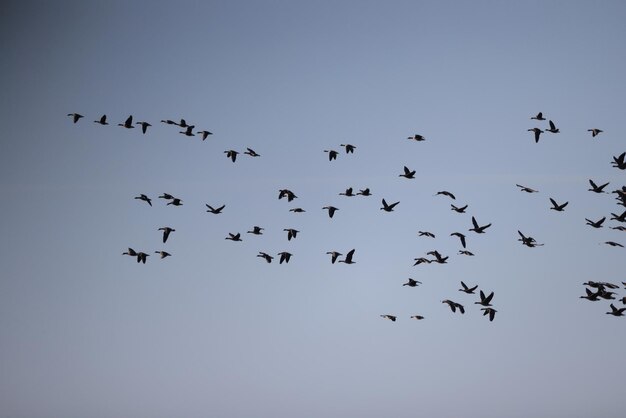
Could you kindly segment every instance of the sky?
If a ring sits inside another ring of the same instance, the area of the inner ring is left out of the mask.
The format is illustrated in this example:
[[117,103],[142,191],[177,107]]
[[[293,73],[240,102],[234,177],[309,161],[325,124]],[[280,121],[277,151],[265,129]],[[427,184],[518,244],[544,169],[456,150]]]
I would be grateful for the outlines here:
[[[626,185],[626,172],[611,167],[612,157],[626,151],[626,130],[621,123],[626,105],[625,2],[332,1],[83,2],[8,1],[0,11],[1,75],[0,191],[3,201],[0,248],[0,417],[382,417],[555,417],[622,416],[626,403],[623,386],[626,319],[606,315],[610,301],[582,301],[586,280],[624,282],[625,248],[605,246],[605,240],[626,244],[626,232],[610,229],[614,220],[595,230],[584,222],[624,212],[612,195],[591,193],[588,180],[609,184],[607,192]],[[462,281],[494,295],[495,321],[482,316],[478,296],[458,292]],[[205,139],[180,135],[181,128],[159,122],[182,119],[214,134]],[[560,134],[544,133],[536,144],[530,128],[547,128],[547,122],[529,119],[540,111],[558,126]],[[446,264],[413,265],[413,260],[435,249],[449,258]],[[129,116],[152,124],[146,134],[117,126]],[[353,250],[355,264],[331,263],[327,252]],[[258,252],[294,254],[288,264],[257,258]],[[347,187],[372,189],[372,197],[339,197]],[[458,254],[460,242],[449,233],[464,232],[473,257]],[[261,154],[257,159],[241,154],[233,164],[223,151],[245,151],[248,146]],[[151,254],[144,265],[123,254],[129,247]],[[533,249],[520,245],[518,229],[544,245]],[[469,231],[472,216],[490,226],[482,236]],[[279,189],[290,189],[299,197],[292,202],[278,199]],[[549,198],[570,203],[564,212],[551,211]],[[445,298],[465,305],[465,314],[450,312]],[[166,205],[162,192],[181,198],[183,206]],[[391,213],[380,210],[382,199],[399,203]],[[226,207],[221,215],[207,214],[205,205]],[[400,178],[404,165],[416,171],[415,179]],[[450,204],[469,205],[465,215],[450,211]],[[329,204],[340,208],[331,220],[322,208]],[[175,228],[165,244],[159,227]],[[410,277],[423,283],[416,288],[401,286]],[[260,236],[245,233],[256,225],[266,228]],[[286,227],[301,231],[295,239],[287,240]],[[152,207],[134,197],[144,193],[152,198]],[[520,191],[516,183],[539,190],[531,195]],[[340,144],[355,144],[355,154],[346,154]],[[329,149],[340,151],[336,161],[327,161]],[[417,133],[427,138],[422,143],[406,139]],[[243,242],[224,240],[239,231]],[[93,123],[106,113],[109,126]],[[418,237],[418,231],[431,231],[436,238]],[[66,114],[84,114],[76,125]],[[155,250],[173,254],[161,261]],[[450,190],[456,200],[435,193]],[[605,131],[592,139],[589,128]],[[395,323],[379,317],[397,315]]]

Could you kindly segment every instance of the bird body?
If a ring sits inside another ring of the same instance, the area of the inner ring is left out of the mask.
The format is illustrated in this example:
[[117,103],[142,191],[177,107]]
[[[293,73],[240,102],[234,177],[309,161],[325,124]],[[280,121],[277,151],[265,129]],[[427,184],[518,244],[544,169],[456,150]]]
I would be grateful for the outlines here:
[[409,278],[408,279],[407,283],[404,283],[403,286],[415,287],[422,283],[422,282],[414,280],[415,279]]
[[323,209],[328,210],[328,214],[330,218],[332,218],[335,212],[335,211],[339,210],[339,209],[333,206],[326,206],[321,209]]

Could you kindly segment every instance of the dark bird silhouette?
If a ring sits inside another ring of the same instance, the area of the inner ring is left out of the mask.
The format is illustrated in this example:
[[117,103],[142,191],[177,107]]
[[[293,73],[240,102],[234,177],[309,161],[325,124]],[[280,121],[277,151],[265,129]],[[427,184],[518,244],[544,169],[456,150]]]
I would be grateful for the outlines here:
[[148,127],[152,126],[150,123],[143,121],[139,122],[137,122],[134,124],[141,125],[143,135],[144,134],[145,134],[147,130]]
[[625,247],[621,244],[613,241],[606,241],[605,244],[615,247],[623,247],[621,248]]
[[354,153],[355,148],[357,148],[353,145],[349,144],[340,144],[340,146],[344,147],[347,154],[350,153]]
[[400,201],[391,204],[387,204],[387,203],[383,197],[382,201],[383,207],[379,208],[382,210],[389,212],[393,211],[394,207],[401,202],[398,202]]
[[[626,211],[622,212],[622,214],[618,215],[614,214],[616,213],[611,213],[612,217],[611,216],[610,220],[615,220],[619,222],[626,222]],[[616,229],[623,230],[620,227],[612,227],[612,229]]]
[[134,128],[133,123],[133,118],[131,114],[126,120],[124,123],[119,123],[118,126],[121,126],[127,129],[131,129]]
[[484,311],[482,316],[489,315],[489,320],[492,321],[494,320],[497,310],[494,309],[490,307],[486,307],[488,308],[482,308],[480,309]]
[[617,157],[613,156],[613,159],[612,166],[622,170],[626,169],[626,160],[625,162],[626,156],[626,152],[624,152]]
[[191,125],[188,125],[185,119],[181,118],[179,123],[177,125],[182,128],[187,128]]
[[287,189],[281,189],[280,191],[279,189],[279,194],[278,198],[279,200],[283,198],[284,197],[286,197],[288,202],[290,202],[297,197],[293,192]]
[[215,208],[207,204],[204,205],[208,208],[207,212],[209,212],[213,214],[220,214],[225,207],[225,204],[219,207]]
[[601,129],[594,128],[586,130],[592,133],[592,137],[596,137],[599,134],[603,132]]
[[442,264],[446,264],[449,257],[449,256],[444,257],[436,250],[434,250],[427,253],[427,254],[435,257],[435,260],[432,260],[432,262],[436,262]]
[[422,320],[424,319],[424,316],[418,315],[414,315],[410,317],[411,319]]
[[240,153],[234,150],[228,150],[223,152],[225,153],[228,159],[229,158],[233,161],[231,162],[235,162],[238,154]]
[[466,250],[459,250],[458,254],[460,255],[473,256],[475,255],[471,252]]
[[421,258],[414,258],[415,263],[414,263],[413,267],[414,266],[424,263],[430,264],[432,261],[424,257],[419,257]]
[[466,248],[466,236],[463,234],[459,232],[453,232],[455,233],[451,233],[450,236],[457,236],[460,240],[461,244],[463,248]]
[[534,133],[535,142],[538,143],[540,138],[540,134],[544,132],[544,131],[540,129],[535,127],[536,128],[528,129],[528,131],[529,131],[535,132]]
[[171,254],[165,251],[155,251],[155,253],[160,255],[160,259],[167,258],[165,257],[171,256]]
[[328,153],[329,161],[336,160],[338,153],[337,151],[333,150],[324,150],[325,153]]
[[331,256],[331,263],[334,264],[337,260],[337,258],[343,254],[335,251],[326,252],[326,254],[332,255]]
[[400,177],[404,177],[408,179],[414,179],[415,177],[416,170],[411,171],[408,167],[404,166],[404,173],[399,175]]
[[252,230],[246,232],[256,235],[262,235],[262,230],[263,232],[264,228],[258,226],[254,226]]
[[444,195],[450,197],[451,199],[456,200],[455,196],[451,193],[447,191],[440,191],[436,193],[435,196],[440,195]]
[[242,241],[240,234],[241,233],[232,234],[234,233],[228,233],[229,236],[225,238],[225,239],[233,241]]
[[415,287],[419,285],[417,284],[422,284],[422,282],[414,280],[415,279],[409,278],[408,279],[407,283],[404,283],[403,286]]
[[606,288],[613,289],[617,289],[620,287],[619,286],[613,283],[607,282],[601,282],[589,281],[584,283],[583,284],[583,285],[595,288],[602,289]]
[[480,301],[473,303],[488,307],[492,305],[490,303],[494,295],[494,292],[492,292],[487,296],[486,297],[484,293],[481,289],[480,294]]
[[535,116],[534,116],[529,119],[540,120],[542,121],[546,119],[543,116],[542,112],[540,112]]
[[247,150],[243,153],[252,157],[260,157],[260,154],[259,154],[252,149],[251,148],[247,148]]
[[298,207],[296,208],[289,209],[290,212],[298,213],[302,213],[307,212],[303,209]]
[[107,115],[105,114],[103,115],[102,115],[100,119],[93,122],[103,125],[108,125],[107,119]]
[[259,253],[257,256],[265,259],[267,263],[271,263],[273,259],[273,257],[268,254],[264,252],[259,252]]
[[351,249],[346,255],[344,260],[340,260],[337,262],[348,264],[353,264],[356,262],[352,261],[352,260],[355,250],[356,249]]
[[182,200],[178,198],[175,198],[166,204],[169,205],[177,206],[181,206],[183,205]]
[[529,236],[527,237],[522,233],[518,229],[518,234],[519,234],[521,238],[517,241],[521,241],[523,245],[527,246],[531,248],[538,246],[542,246],[544,244],[538,244],[534,238]]
[[[72,117],[73,123],[77,123],[79,119],[84,117],[83,115],[76,113],[71,113],[66,115]],[[106,121],[106,118],[105,119]]]
[[335,211],[339,210],[339,209],[333,206],[326,206],[321,209],[323,209],[328,210],[328,214],[330,218],[332,218],[335,212]]
[[457,307],[462,314],[464,314],[465,312],[463,305],[460,304],[447,299],[445,300],[443,300],[442,303],[448,304],[448,305],[452,311],[452,312],[456,312]]
[[557,203],[554,199],[550,198],[549,199],[553,206],[549,209],[553,210],[558,211],[560,212],[565,210],[564,209],[568,204],[570,202],[566,202],[562,204],[557,204]]
[[610,304],[611,310],[611,312],[606,312],[606,314],[609,314],[615,316],[624,316],[624,312],[626,311],[626,307],[624,308],[617,308],[612,304]]
[[202,140],[205,141],[209,135],[213,135],[213,133],[209,131],[205,130],[201,131],[197,131],[196,133],[198,134],[202,134]]
[[137,256],[137,252],[133,249],[129,247],[127,251],[122,253],[122,255],[128,255],[132,257],[136,257]]
[[150,255],[143,252],[138,252],[137,255],[137,263],[141,263],[145,264],[148,256]]
[[164,193],[161,195],[157,197],[163,199],[167,200],[171,200],[175,198],[174,196],[168,193]]
[[586,218],[584,219],[588,222],[586,224],[595,228],[601,228],[604,221],[605,221],[606,217],[604,217],[596,221],[592,221]]
[[473,216],[472,219],[473,228],[469,229],[469,231],[473,231],[477,233],[484,233],[487,228],[491,226],[491,223],[488,224],[483,226],[479,226],[475,218]]
[[462,207],[458,207],[453,204],[451,204],[451,210],[452,210],[458,213],[465,213],[465,211],[468,207],[468,205],[466,205]]
[[417,134],[414,135],[407,138],[408,139],[420,142],[421,141],[425,141],[426,138],[424,136]]
[[620,226],[611,227],[611,229],[620,230],[618,231],[626,232],[626,227],[620,225]]
[[295,239],[299,231],[291,228],[286,228],[288,229],[283,229],[283,231],[287,232],[287,236],[289,241],[293,238]]
[[608,182],[602,185],[598,186],[593,180],[589,179],[589,182],[592,188],[588,189],[588,191],[591,191],[597,193],[607,193],[602,190],[611,183]]
[[474,294],[475,290],[477,289],[478,285],[476,285],[470,288],[462,281],[461,280],[461,284],[462,288],[458,289],[458,290],[468,294]]
[[557,133],[561,132],[560,131],[555,125],[551,119],[549,122],[550,129],[546,129],[546,132]]
[[418,235],[420,236],[424,236],[432,238],[435,238],[435,235],[433,233],[426,231],[418,231]]
[[538,191],[528,187],[518,184],[515,185],[521,189],[520,191],[521,191],[529,193],[537,193]]
[[152,205],[151,200],[148,196],[144,194],[140,194],[140,195],[133,198],[138,199],[147,202],[151,207]]
[[353,189],[354,188],[350,187],[346,189],[345,192],[342,192],[338,194],[341,195],[349,197],[353,197],[356,195],[353,193]]
[[159,230],[163,231],[163,242],[164,244],[167,240],[171,232],[175,232],[175,229],[174,229],[170,227],[162,227],[157,230]]
[[164,123],[171,125],[178,125],[175,121],[167,119],[168,120],[162,120],[159,122]]
[[282,264],[283,262],[288,263],[289,263],[292,254],[288,252],[282,252],[278,253],[279,257],[280,255],[279,264]]
[[382,318],[392,320],[390,321],[395,322],[397,318],[397,317],[393,315],[386,314],[384,315],[380,315]]
[[[190,137],[195,135],[192,130],[196,127],[193,125],[189,125],[191,126],[184,125],[186,126],[178,125],[184,128],[186,129],[183,131],[179,131],[179,133]],[[183,121],[185,120],[180,119]]]
[[355,194],[359,195],[366,196],[371,196],[371,193],[369,188],[365,188],[367,189],[359,190],[359,192]]
[[586,288],[585,287],[586,295],[578,297],[581,298],[582,298],[586,299],[590,301],[598,301],[600,292],[592,292],[590,289]]

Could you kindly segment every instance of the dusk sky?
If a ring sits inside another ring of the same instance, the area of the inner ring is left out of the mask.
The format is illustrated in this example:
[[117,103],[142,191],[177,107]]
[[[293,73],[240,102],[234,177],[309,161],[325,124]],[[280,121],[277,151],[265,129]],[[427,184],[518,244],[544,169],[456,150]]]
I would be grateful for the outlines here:
[[[626,248],[604,244],[610,241],[626,245],[626,234],[610,216],[624,212],[611,192],[626,185],[626,173],[610,165],[626,148],[626,3],[622,1],[282,1],[149,1],[7,1],[0,12],[1,82],[0,190],[3,206],[0,222],[0,417],[481,417],[624,417],[626,318],[607,315],[611,304],[623,309]],[[587,280],[618,283],[617,299],[593,302],[581,299]],[[460,281],[494,295],[495,320],[482,315],[479,295],[460,292]],[[186,137],[182,128],[159,121],[182,119],[214,135]],[[530,119],[541,111],[561,132],[544,132],[536,144],[531,128],[548,129],[548,122]],[[355,264],[332,263],[327,252],[353,250]],[[448,257],[447,263],[412,264],[433,249]],[[129,117],[152,124],[145,133],[119,126]],[[130,248],[150,254],[145,265],[123,254]],[[371,189],[372,196],[340,197],[347,188]],[[459,255],[462,246],[452,232],[463,232],[473,256]],[[529,248],[519,243],[518,229],[544,246]],[[483,235],[470,231],[473,215],[480,225],[492,223]],[[178,208],[157,197],[167,192],[183,200]],[[450,311],[446,298],[464,305],[466,314]],[[589,192],[589,179],[607,186],[604,193]],[[299,198],[278,200],[279,189],[291,189]],[[382,199],[399,203],[391,213],[380,210]],[[562,213],[551,210],[550,198],[568,205]],[[226,207],[219,216],[207,212],[206,204]],[[401,178],[404,165],[416,171],[415,179]],[[281,251],[294,254],[288,264],[277,262]],[[159,227],[175,228],[165,244]],[[271,264],[256,256],[261,251],[276,257]],[[607,216],[602,229],[585,224]],[[409,277],[422,282],[418,287],[401,286]],[[255,225],[265,228],[262,236],[246,233]],[[225,240],[229,233],[241,233],[242,242]],[[340,144],[354,144],[356,152],[347,155]],[[449,204],[468,207],[465,214],[453,212]],[[249,146],[262,156],[255,158],[242,154]],[[223,151],[240,151],[234,164]],[[332,220],[322,207],[339,207]],[[152,205],[134,198],[142,193],[152,198]],[[109,126],[93,123],[106,113]],[[419,143],[407,138],[418,133],[427,139]],[[287,227],[301,231],[288,241]],[[340,152],[333,162],[323,150]],[[516,183],[539,191],[522,193]],[[85,115],[75,125],[69,113]],[[418,236],[418,231],[433,232],[434,238]],[[456,200],[435,193],[450,190]],[[380,317],[386,314],[397,316],[395,323]],[[592,138],[591,127],[604,131]],[[161,249],[172,256],[159,259]]]

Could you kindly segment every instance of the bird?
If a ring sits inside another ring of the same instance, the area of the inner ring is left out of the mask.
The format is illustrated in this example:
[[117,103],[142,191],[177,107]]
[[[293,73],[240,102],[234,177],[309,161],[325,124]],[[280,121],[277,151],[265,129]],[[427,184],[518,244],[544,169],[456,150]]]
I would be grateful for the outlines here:
[[440,195],[444,195],[450,197],[451,199],[456,200],[455,196],[451,193],[447,191],[440,191],[436,193],[435,196]]
[[451,233],[450,236],[457,236],[460,240],[463,248],[466,248],[466,236],[463,234],[459,232],[453,232],[455,233]]
[[415,287],[419,285],[417,284],[422,284],[422,282],[414,280],[415,279],[409,278],[408,279],[407,283],[404,283],[403,286]]
[[164,244],[167,240],[171,232],[175,232],[175,229],[174,229],[170,227],[162,227],[157,230],[162,230],[163,232],[163,242]]
[[143,121],[139,122],[137,122],[134,124],[141,125],[142,129],[142,133],[145,134],[147,130],[148,127],[153,126],[150,123]]
[[486,297],[484,293],[481,289],[480,294],[480,301],[473,303],[488,307],[492,305],[490,303],[494,295],[494,292],[492,292],[487,296]]
[[480,309],[484,311],[483,316],[488,315],[489,315],[489,320],[492,321],[495,317],[497,310],[494,309],[490,307],[486,307],[488,308],[482,308]]
[[449,256],[444,257],[436,250],[426,253],[429,255],[433,255],[435,258],[436,259],[431,261],[434,262],[436,262],[442,264],[448,263],[447,262],[447,258],[448,260]]
[[460,255],[473,256],[475,255],[471,252],[466,250],[459,250],[458,254]]
[[544,244],[538,244],[534,238],[529,236],[527,237],[520,231],[518,229],[518,234],[519,234],[521,238],[517,241],[521,241],[523,245],[527,246],[531,248],[538,246],[542,246]]
[[568,204],[570,202],[566,202],[562,204],[557,204],[557,203],[554,199],[550,198],[549,199],[553,206],[549,209],[553,210],[558,211],[560,212],[565,210],[564,209]]
[[138,256],[137,255],[137,252],[133,249],[129,247],[127,251],[122,253],[122,255],[128,255],[134,257]]
[[613,241],[606,241],[605,244],[615,247],[623,247],[621,248],[625,247],[621,244]]
[[231,162],[235,162],[238,154],[240,153],[234,150],[228,150],[223,152],[225,153],[228,159],[229,158],[233,161]]
[[159,198],[169,200],[173,200],[175,197],[172,195],[168,193],[164,193],[161,195],[157,197]]
[[185,119],[181,118],[179,123],[176,124],[182,128],[187,128],[191,125],[188,125]]
[[587,295],[581,296],[578,298],[583,298],[588,300],[591,301],[596,301],[600,300],[598,299],[600,292],[594,292],[587,288],[585,288],[586,294]]
[[458,213],[465,213],[465,211],[468,207],[468,205],[466,205],[462,207],[458,207],[453,204],[451,204],[451,210],[452,210]]
[[442,303],[448,304],[448,305],[452,311],[452,312],[456,312],[457,307],[462,314],[464,314],[465,312],[463,305],[460,304],[447,299],[445,300],[443,300]]
[[337,260],[338,257],[343,254],[336,251],[330,251],[325,253],[331,255],[331,263],[334,264]]
[[355,194],[358,195],[367,196],[371,196],[371,193],[369,188],[365,188],[367,189],[360,190]]
[[411,319],[422,320],[424,319],[424,316],[418,315],[414,315],[410,317]]
[[611,229],[620,230],[618,231],[626,232],[626,227],[619,225],[621,226],[617,226],[611,227]]
[[544,132],[544,131],[540,129],[535,127],[536,128],[528,129],[528,131],[529,131],[535,132],[534,133],[535,142],[537,143],[539,142],[540,134]]
[[167,119],[168,120],[162,120],[159,122],[164,123],[171,125],[178,125],[175,121]]
[[[66,115],[72,117],[73,123],[77,123],[79,120],[79,119],[84,117],[83,115],[76,113],[70,113]],[[106,121],[106,118],[105,119]]]
[[433,233],[426,231],[418,231],[418,235],[420,236],[424,236],[432,238],[435,238],[435,235]]
[[261,232],[265,229],[263,228],[258,226],[254,226],[252,230],[246,232],[256,235],[260,235],[264,234]]
[[100,119],[93,122],[103,125],[108,125],[107,119],[107,115],[105,114],[103,115],[102,115]]
[[604,217],[596,221],[592,221],[586,218],[584,219],[588,222],[586,224],[595,228],[601,228],[604,221],[605,221],[606,217]]
[[518,184],[515,185],[521,189],[519,190],[525,192],[530,193],[537,193],[538,191],[528,187]]
[[202,134],[202,139],[203,141],[206,140],[209,135],[213,135],[212,132],[205,130],[201,131],[197,131],[196,133],[198,134]]
[[608,288],[613,289],[617,289],[620,287],[619,286],[613,283],[607,282],[602,282],[588,281],[584,283],[583,284],[583,285],[595,288],[601,289]]
[[346,189],[345,192],[338,193],[340,194],[338,195],[342,195],[348,197],[353,197],[356,195],[353,193],[353,189],[354,188],[350,187]]
[[333,206],[326,206],[321,209],[323,209],[328,210],[328,214],[330,218],[332,218],[335,212],[335,211],[339,210],[339,209]]
[[606,312],[606,314],[610,314],[614,316],[624,316],[624,312],[626,311],[626,307],[624,308],[617,308],[612,304],[610,304],[611,310],[611,312]]
[[479,226],[475,218],[472,215],[472,222],[474,227],[470,229],[469,230],[469,231],[473,231],[477,233],[484,233],[485,229],[486,229],[491,226],[491,223],[487,224],[483,226]]
[[474,291],[477,289],[478,285],[476,285],[470,288],[462,281],[461,280],[461,284],[462,288],[458,289],[458,290],[468,294],[474,294]]
[[340,146],[344,147],[347,154],[350,153],[354,153],[355,148],[357,148],[353,145],[349,144],[340,144]]
[[[612,216],[610,220],[615,220],[619,222],[626,222],[626,210],[619,215],[615,214],[616,213],[611,213]],[[620,229],[620,227],[612,227],[612,229]]]
[[602,190],[611,183],[608,182],[602,185],[598,186],[593,180],[589,179],[589,182],[592,188],[588,189],[588,191],[591,191],[597,193],[607,193]]
[[155,253],[159,254],[161,259],[165,258],[169,256],[171,256],[171,254],[165,251],[155,251]]
[[220,214],[225,207],[225,204],[219,207],[215,208],[207,204],[204,205],[208,208],[207,212],[209,212],[213,214]]
[[260,154],[259,154],[252,149],[251,148],[247,148],[247,150],[243,153],[246,155],[248,155],[252,157],[260,157]]
[[140,194],[140,195],[133,198],[138,199],[147,202],[151,207],[152,205],[151,200],[148,196],[144,194]]
[[601,129],[594,128],[586,130],[592,133],[592,137],[596,137],[599,134],[603,132]]
[[400,177],[404,177],[408,179],[414,179],[415,177],[416,170],[411,171],[408,167],[404,166],[404,173],[399,175]]
[[261,257],[265,259],[267,263],[271,263],[274,257],[273,257],[268,254],[264,252],[259,252],[259,254],[257,254],[257,257]]
[[225,238],[225,239],[233,241],[242,241],[241,236],[240,238],[240,233],[232,234],[234,233],[229,233],[228,232],[229,236]]
[[137,258],[137,263],[143,262],[141,263],[145,264],[146,263],[147,257],[150,255],[143,252],[139,252],[136,254]]
[[419,142],[421,141],[425,141],[426,138],[424,136],[417,134],[414,135],[409,137],[406,139],[414,140]]
[[613,156],[613,162],[611,162],[612,166],[622,170],[626,169],[626,161],[625,163],[626,156],[626,152],[621,153],[618,157]]
[[278,198],[279,200],[283,198],[284,197],[286,197],[288,202],[290,202],[297,197],[293,192],[287,189],[281,189],[280,191],[279,189],[279,194]]
[[383,197],[382,202],[383,207],[380,208],[380,210],[383,210],[387,212],[392,212],[395,206],[400,203],[399,201],[391,204],[387,204],[387,203]]
[[414,258],[415,263],[414,263],[413,267],[414,266],[424,263],[430,264],[432,261],[424,257],[419,257],[421,258]]
[[340,260],[337,262],[348,264],[353,264],[356,262],[352,261],[352,260],[355,250],[356,249],[351,249],[346,255],[344,259],[345,260]]
[[169,205],[177,206],[181,206],[183,205],[182,200],[178,198],[175,198],[166,204]]
[[[179,131],[179,133],[189,137],[191,136],[195,136],[195,134],[193,132],[195,125],[186,125],[185,123],[184,127],[182,124],[178,126],[180,126],[186,129],[183,131]],[[184,122],[184,120],[182,119],[180,120]]]
[[299,231],[295,229],[289,228],[283,229],[283,231],[287,232],[288,241],[289,239],[290,241],[293,237],[295,239]]
[[117,125],[128,129],[130,129],[134,128],[133,123],[132,124],[133,118],[131,114],[125,121],[124,123],[120,123]]
[[282,264],[283,262],[288,263],[289,263],[292,254],[288,252],[282,252],[278,253],[279,257],[280,255],[279,264]]
[[535,116],[531,117],[530,119],[540,120],[542,121],[546,119],[543,117],[542,112],[540,112]]
[[302,213],[306,212],[305,210],[299,207],[295,208],[289,209],[290,212],[298,213]]
[[393,315],[386,314],[384,315],[380,315],[382,318],[392,320],[390,321],[395,322],[397,318],[397,317]]
[[336,160],[338,153],[337,151],[333,150],[324,150],[324,152],[328,153],[329,161]]
[[557,133],[561,132],[560,131],[555,125],[552,120],[549,120],[549,124],[550,128],[545,130],[547,131],[545,132]]

